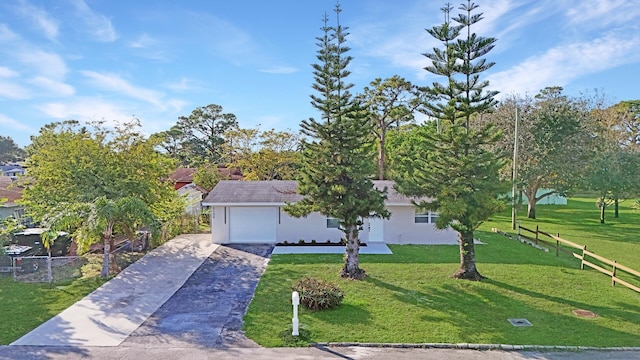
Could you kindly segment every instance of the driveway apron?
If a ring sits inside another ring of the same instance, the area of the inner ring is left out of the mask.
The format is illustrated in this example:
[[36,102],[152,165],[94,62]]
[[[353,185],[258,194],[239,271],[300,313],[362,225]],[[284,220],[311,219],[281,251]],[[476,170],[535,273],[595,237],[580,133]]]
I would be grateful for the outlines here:
[[242,332],[242,319],[252,298],[258,282],[267,265],[269,256],[273,247],[269,245],[237,245],[220,245],[202,264],[175,294],[166,302],[122,343],[121,347],[170,347],[191,346],[221,349],[243,347],[259,347],[256,343],[246,338]]

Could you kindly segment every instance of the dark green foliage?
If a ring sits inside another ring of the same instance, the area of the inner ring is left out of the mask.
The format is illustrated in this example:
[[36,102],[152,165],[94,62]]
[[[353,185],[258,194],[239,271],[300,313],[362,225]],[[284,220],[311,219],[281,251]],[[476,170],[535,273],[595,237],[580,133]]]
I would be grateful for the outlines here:
[[600,211],[600,223],[605,224],[605,211],[608,206],[627,199],[640,193],[638,183],[640,160],[640,155],[636,152],[623,149],[618,149],[610,151],[599,152],[594,155],[587,166],[587,174],[585,184],[586,189],[594,192],[597,196],[596,203]]
[[425,93],[419,90],[417,86],[397,75],[385,79],[377,78],[370,83],[370,87],[365,87],[362,95],[372,127],[372,132],[376,139],[378,153],[377,157],[378,173],[377,178],[380,180],[386,179],[386,147],[387,133],[391,130],[399,130],[402,125],[414,120],[414,111],[424,103],[424,98]]
[[499,170],[504,164],[501,154],[493,153],[490,148],[501,136],[490,124],[476,130],[469,125],[472,117],[490,111],[496,102],[493,98],[496,92],[484,90],[488,85],[488,81],[480,81],[479,74],[494,65],[481,58],[493,48],[495,39],[481,37],[471,32],[470,27],[482,19],[481,14],[471,14],[478,6],[468,1],[460,6],[461,14],[451,20],[449,15],[452,8],[448,5],[443,8],[446,22],[427,31],[435,38],[442,42],[443,49],[434,48],[432,53],[424,54],[433,64],[425,68],[429,72],[446,78],[445,84],[435,83],[424,90],[437,101],[426,105],[427,114],[436,118],[437,125],[427,124],[412,131],[394,155],[395,171],[393,177],[398,191],[406,195],[431,198],[415,204],[420,208],[438,212],[439,217],[435,225],[439,228],[451,227],[459,232],[460,256],[460,268],[453,276],[457,278],[479,280],[483,278],[476,269],[473,231],[501,207],[500,195],[508,190],[499,177]]
[[197,166],[205,164],[221,164],[224,140],[223,135],[225,131],[238,126],[236,115],[229,113],[223,113],[223,107],[214,103],[206,106],[195,108],[189,116],[180,116],[176,124],[167,131],[161,132],[153,135],[159,146],[173,158],[179,161],[182,166]]
[[301,280],[292,287],[293,291],[298,291],[300,298],[300,303],[309,309],[316,311],[328,309],[336,307],[341,303],[344,297],[344,292],[336,285],[314,278],[306,278]]
[[24,159],[26,154],[24,150],[17,145],[11,137],[4,136],[0,135],[0,164],[7,162],[13,162]]
[[[300,217],[316,211],[326,216],[338,219],[347,239],[345,264],[340,276],[356,279],[364,278],[364,271],[358,267],[358,236],[359,228],[362,224],[361,218],[372,217],[388,218],[390,213],[384,208],[385,192],[374,189],[370,176],[376,171],[372,159],[373,144],[370,137],[372,128],[362,104],[347,90],[353,86],[344,81],[350,72],[346,69],[352,58],[344,54],[350,49],[344,45],[347,34],[341,24],[334,27],[327,25],[328,20],[325,14],[323,29],[324,35],[317,38],[319,64],[314,64],[314,89],[319,95],[311,95],[311,103],[321,114],[321,121],[311,118],[301,122],[302,133],[311,140],[303,143],[302,165],[300,172],[298,192],[305,197],[295,204],[288,204],[284,209],[291,215]],[[339,15],[340,7],[336,6],[335,13]]]

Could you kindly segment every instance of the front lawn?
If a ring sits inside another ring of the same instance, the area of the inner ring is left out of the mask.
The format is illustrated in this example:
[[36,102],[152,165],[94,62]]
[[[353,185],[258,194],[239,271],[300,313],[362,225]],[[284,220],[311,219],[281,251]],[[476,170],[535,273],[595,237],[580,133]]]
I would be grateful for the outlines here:
[[52,284],[40,283],[26,283],[14,282],[11,276],[1,276],[0,281],[0,345],[6,345],[16,340],[42,323],[53,317],[103,284],[104,280],[98,277],[78,279],[69,282]]
[[[459,255],[457,246],[391,246],[394,255],[361,255],[361,266],[369,275],[365,281],[342,280],[338,275],[342,262],[342,255],[273,255],[269,265],[259,284],[245,319],[245,334],[264,346],[285,346],[286,342],[281,335],[291,328],[291,285],[303,277],[312,276],[339,284],[346,294],[343,304],[337,309],[319,312],[301,309],[300,318],[301,327],[309,331],[307,340],[312,342],[467,343],[597,346],[638,346],[640,331],[640,294],[620,286],[612,287],[607,276],[591,270],[579,270],[579,262],[570,255],[546,253],[489,231],[491,227],[510,230],[510,216],[506,211],[483,226],[475,235],[485,244],[476,246],[479,271],[490,279],[480,282],[455,280],[449,277],[458,267]],[[640,245],[627,239],[638,233],[640,226],[637,213],[630,209],[625,209],[622,217],[608,227],[615,229],[617,235],[607,238],[608,231],[595,230],[590,223],[582,227],[580,217],[594,216],[597,222],[599,213],[587,211],[586,201],[570,201],[569,207],[541,206],[538,212],[541,229],[550,232],[559,232],[569,240],[582,244],[606,256],[615,256],[638,252]],[[576,309],[590,310],[598,314],[596,319],[579,318],[571,313]],[[514,327],[508,322],[508,318],[526,318],[532,323],[532,327]],[[555,222],[556,211],[569,213],[563,221]],[[629,247],[622,251],[615,251],[620,244]],[[607,239],[601,250],[598,239]],[[627,262],[638,258],[628,255]],[[570,210],[573,206],[579,207],[575,213]]]
[[[44,283],[34,283],[14,282],[11,275],[0,276],[0,345],[5,345],[11,343],[54,316],[58,314],[93,291],[107,281],[99,276],[102,263],[102,254],[87,254],[83,257],[85,261],[80,272],[83,277],[76,279],[70,279],[52,284]],[[116,254],[116,262],[123,269],[143,256],[143,253],[133,252],[121,252]]]

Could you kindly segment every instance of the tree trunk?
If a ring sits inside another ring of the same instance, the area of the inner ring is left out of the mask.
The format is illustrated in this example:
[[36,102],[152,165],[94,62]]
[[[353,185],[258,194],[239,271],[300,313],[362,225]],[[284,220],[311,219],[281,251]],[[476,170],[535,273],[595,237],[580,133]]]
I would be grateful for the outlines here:
[[365,279],[366,275],[364,270],[359,268],[359,253],[358,232],[356,224],[347,227],[345,232],[346,238],[346,249],[344,265],[340,272],[340,277],[358,280]]
[[619,218],[619,201],[618,196],[615,196],[614,203],[614,218]]
[[536,217],[536,203],[535,196],[533,199],[528,201],[528,206],[527,217],[531,219],[535,219]]
[[109,274],[109,268],[110,248],[110,243],[105,238],[104,243],[104,248],[103,263],[100,275],[104,278],[108,278]]
[[532,187],[534,188],[526,188],[524,192],[524,194],[527,199],[528,204],[527,207],[527,217],[533,219],[537,218],[536,217],[536,207],[537,201],[536,197],[537,191],[537,187]]
[[475,259],[475,250],[473,238],[473,231],[463,231],[459,233],[460,259],[460,267],[452,277],[460,279],[479,281],[486,278],[477,271]]
[[112,251],[115,250],[115,239],[112,235],[109,242],[110,244],[110,248],[111,250],[109,254],[109,265],[110,273],[115,274],[117,274],[121,270],[117,264],[116,260],[115,259],[115,253]]
[[384,172],[385,168],[385,141],[384,136],[383,134],[379,140],[378,147],[378,180],[384,180],[385,176]]
[[606,204],[603,200],[600,207],[600,223],[603,224],[605,223],[605,214]]

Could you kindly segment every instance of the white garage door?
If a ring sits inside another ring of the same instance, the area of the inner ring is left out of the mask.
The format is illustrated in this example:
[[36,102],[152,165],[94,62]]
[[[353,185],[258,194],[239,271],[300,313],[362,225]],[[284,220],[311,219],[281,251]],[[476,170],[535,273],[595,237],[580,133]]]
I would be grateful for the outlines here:
[[239,243],[276,243],[277,208],[271,207],[232,207],[230,210],[230,242]]

